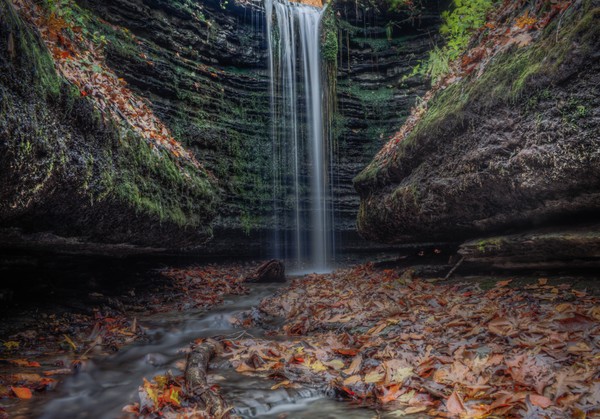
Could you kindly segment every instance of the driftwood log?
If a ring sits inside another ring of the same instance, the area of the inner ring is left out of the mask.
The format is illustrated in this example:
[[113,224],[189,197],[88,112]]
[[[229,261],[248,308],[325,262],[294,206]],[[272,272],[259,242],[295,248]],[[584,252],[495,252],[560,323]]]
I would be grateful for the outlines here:
[[213,417],[227,417],[228,408],[224,400],[216,393],[211,389],[207,382],[207,372],[210,359],[223,351],[223,345],[219,341],[212,339],[207,339],[206,341],[194,347],[187,357],[185,373],[185,386],[188,396],[203,403],[205,409]]
[[249,282],[263,283],[268,282],[285,282],[285,267],[282,261],[275,259],[272,260],[268,261],[259,266],[255,273],[247,277],[244,281]]

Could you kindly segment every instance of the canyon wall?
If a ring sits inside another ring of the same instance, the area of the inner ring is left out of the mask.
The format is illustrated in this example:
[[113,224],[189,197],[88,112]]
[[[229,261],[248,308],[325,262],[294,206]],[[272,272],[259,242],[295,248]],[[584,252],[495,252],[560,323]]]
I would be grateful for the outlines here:
[[[514,44],[493,58],[484,70],[462,79],[437,92],[420,121],[398,144],[392,144],[355,179],[355,186],[362,197],[358,223],[361,234],[368,239],[387,243],[414,242],[426,240],[458,240],[496,234],[582,223],[596,224],[600,205],[600,91],[600,43],[599,25],[600,9],[594,7],[596,1],[573,2],[560,18],[550,23],[537,38],[522,45]],[[547,246],[548,255],[553,249]]]

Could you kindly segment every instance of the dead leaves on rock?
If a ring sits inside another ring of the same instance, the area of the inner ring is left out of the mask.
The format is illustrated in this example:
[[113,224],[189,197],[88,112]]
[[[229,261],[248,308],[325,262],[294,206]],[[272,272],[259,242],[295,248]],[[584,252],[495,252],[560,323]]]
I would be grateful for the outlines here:
[[[598,390],[600,386],[600,301],[586,292],[571,290],[569,285],[549,286],[547,278],[521,289],[513,288],[510,280],[499,282],[490,290],[482,290],[475,284],[438,284],[404,278],[394,272],[374,270],[369,264],[327,275],[312,275],[294,281],[286,291],[263,301],[259,307],[264,315],[285,318],[282,332],[288,336],[288,340],[247,339],[229,342],[226,356],[239,372],[270,377],[287,387],[293,384],[333,389],[339,396],[400,415],[419,413],[435,416],[486,417],[573,417],[600,414]],[[306,334],[297,336],[303,329]]]
[[394,159],[394,155],[398,146],[414,129],[427,112],[428,104],[437,92],[469,76],[480,77],[494,58],[505,52],[510,48],[515,46],[519,48],[527,47],[539,38],[544,28],[554,19],[574,4],[574,0],[538,0],[526,3],[506,1],[492,13],[488,15],[486,23],[473,35],[471,42],[472,47],[461,55],[455,62],[450,63],[450,71],[433,86],[417,103],[411,110],[411,113],[402,127],[384,146],[375,157],[371,165],[376,167],[389,165]]
[[[81,96],[89,98],[104,115],[110,115],[113,120],[121,122],[128,128],[137,133],[149,143],[151,147],[165,150],[176,158],[200,167],[197,161],[173,136],[168,128],[155,114],[147,102],[132,91],[127,85],[126,81],[118,77],[112,69],[107,66],[104,51],[104,45],[86,36],[82,28],[44,9],[30,0],[11,0],[26,19],[33,23],[38,29],[55,62],[58,71],[79,90]],[[57,8],[69,8],[73,15],[86,13],[75,4],[63,1]],[[155,63],[145,58],[147,66]],[[123,29],[114,27],[115,31]],[[106,22],[98,22],[107,26]]]

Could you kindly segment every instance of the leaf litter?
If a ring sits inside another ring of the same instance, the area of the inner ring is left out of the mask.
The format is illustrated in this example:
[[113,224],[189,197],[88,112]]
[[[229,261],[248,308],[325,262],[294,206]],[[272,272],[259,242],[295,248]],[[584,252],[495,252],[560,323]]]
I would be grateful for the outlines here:
[[[325,393],[398,416],[418,413],[433,417],[538,417],[542,418],[593,417],[600,414],[600,302],[597,297],[572,289],[568,284],[550,285],[545,278],[525,287],[512,287],[509,280],[499,281],[490,289],[483,289],[476,283],[431,282],[414,278],[408,273],[377,269],[368,264],[326,275],[313,274],[293,281],[290,286],[277,295],[263,300],[258,308],[259,319],[284,318],[284,325],[278,330],[272,330],[273,340],[251,338],[227,341],[226,357],[237,372],[272,378],[276,387],[306,386],[321,389]],[[257,318],[255,312],[248,317]]]

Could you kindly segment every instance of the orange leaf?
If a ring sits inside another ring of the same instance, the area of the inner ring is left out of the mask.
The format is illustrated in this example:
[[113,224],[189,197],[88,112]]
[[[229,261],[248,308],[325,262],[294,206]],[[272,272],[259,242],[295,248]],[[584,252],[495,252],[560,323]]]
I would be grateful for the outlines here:
[[11,389],[16,396],[20,399],[30,399],[32,398],[32,394],[30,389],[25,387],[11,387]]
[[496,287],[504,287],[511,283],[512,281],[512,279],[508,279],[510,280],[499,281],[496,283]]
[[348,349],[335,349],[334,351],[339,354],[349,356],[354,356],[359,352],[357,351],[359,350],[350,348]]
[[400,386],[401,385],[395,384],[386,389],[384,387],[384,393],[383,395],[379,397],[381,402],[383,403],[387,403],[395,400],[401,395]]

